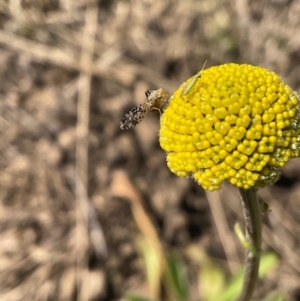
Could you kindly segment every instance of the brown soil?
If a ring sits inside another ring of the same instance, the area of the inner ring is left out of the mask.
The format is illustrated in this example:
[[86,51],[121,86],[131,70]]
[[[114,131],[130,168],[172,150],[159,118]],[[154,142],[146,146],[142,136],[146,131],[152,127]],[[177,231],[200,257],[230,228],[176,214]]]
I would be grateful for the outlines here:
[[[31,300],[121,300],[129,290],[149,295],[143,263],[138,251],[137,238],[141,231],[146,235],[156,228],[161,242],[166,251],[176,251],[186,258],[190,279],[190,300],[200,300],[196,278],[198,269],[184,251],[188,245],[205,251],[228,274],[243,262],[244,252],[233,232],[234,222],[243,220],[237,190],[226,184],[220,194],[222,203],[214,202],[215,194],[209,203],[203,189],[190,179],[179,179],[167,169],[164,153],[159,147],[158,138],[159,123],[157,114],[148,114],[143,122],[133,130],[123,132],[119,128],[120,119],[131,107],[144,101],[144,93],[147,89],[161,87],[171,92],[185,79],[198,71],[207,59],[206,67],[227,62],[244,62],[263,66],[275,71],[296,91],[300,91],[300,17],[300,2],[295,0],[251,1],[207,0],[169,1],[98,1],[94,6],[93,2],[65,0],[30,0],[26,1],[4,1],[0,6],[0,247],[0,300],[8,301]],[[264,220],[263,251],[275,250],[282,258],[278,266],[258,284],[256,296],[261,299],[271,292],[284,292],[289,300],[300,300],[300,201],[300,159],[287,163],[277,184],[260,192],[272,211]],[[209,204],[218,207],[213,218]]]

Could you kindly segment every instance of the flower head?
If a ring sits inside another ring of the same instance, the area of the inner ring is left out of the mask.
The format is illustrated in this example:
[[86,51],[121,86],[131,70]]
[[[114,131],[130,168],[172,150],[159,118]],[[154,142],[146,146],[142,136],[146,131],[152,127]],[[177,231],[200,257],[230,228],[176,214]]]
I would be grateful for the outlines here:
[[231,63],[213,67],[201,71],[181,85],[174,93],[161,117],[160,140],[160,145],[167,153],[167,162],[169,169],[177,175],[184,177],[190,175],[207,190],[216,190],[220,188],[222,181],[227,180],[238,187],[248,189],[254,186],[261,187],[275,183],[279,176],[278,168],[284,166],[289,159],[300,156],[300,102],[297,93],[284,83],[277,74],[264,68],[245,64],[240,65]]

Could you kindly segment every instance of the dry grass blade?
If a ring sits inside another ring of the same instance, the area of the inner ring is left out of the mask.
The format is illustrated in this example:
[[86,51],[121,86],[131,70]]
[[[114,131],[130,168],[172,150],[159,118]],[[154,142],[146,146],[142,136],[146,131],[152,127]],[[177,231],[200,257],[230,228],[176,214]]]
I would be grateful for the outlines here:
[[[101,59],[93,65],[86,65],[79,62],[74,53],[66,53],[65,50],[48,46],[17,36],[9,34],[2,30],[0,30],[0,43],[15,50],[27,53],[35,60],[46,62],[60,66],[67,69],[80,71],[81,72],[91,73],[92,75],[99,76],[110,79],[114,78],[114,81],[126,86],[130,86],[136,74],[143,75],[146,79],[157,87],[163,87],[170,91],[174,89],[174,84],[167,80],[159,74],[151,69],[132,61],[126,64],[120,64],[117,68],[113,67],[107,66],[108,63],[107,58]],[[121,54],[118,50],[108,52],[111,61],[114,62]],[[83,37],[77,33],[77,40],[80,41]],[[87,43],[81,46],[89,51],[91,49],[87,49]],[[89,37],[86,38],[89,45]],[[101,45],[98,41],[96,45]]]
[[97,30],[97,24],[98,10],[96,6],[88,6],[86,10],[84,34],[83,37],[88,37],[81,42],[86,46],[82,50],[80,65],[86,67],[86,72],[81,72],[78,84],[78,98],[77,117],[78,119],[76,133],[77,131],[76,152],[76,172],[82,184],[76,186],[76,194],[77,204],[76,208],[77,232],[77,248],[78,252],[77,263],[77,283],[79,290],[77,300],[82,301],[89,300],[89,277],[88,260],[89,262],[88,252],[85,254],[80,254],[80,249],[82,249],[82,239],[85,239],[84,245],[86,250],[88,250],[88,224],[88,211],[82,212],[81,209],[88,206],[80,206],[80,202],[86,202],[84,195],[87,191],[87,181],[88,147],[89,123],[89,114],[91,87],[91,79],[92,75],[90,70],[93,63],[94,38]]
[[[278,0],[271,1],[247,0],[160,1],[2,0],[0,4],[0,294],[0,300],[54,300],[73,301],[77,297],[84,300],[88,282],[81,281],[86,275],[89,279],[89,298],[93,300],[121,300],[129,290],[149,296],[149,289],[137,244],[137,237],[141,232],[172,251],[179,252],[192,243],[223,266],[228,266],[226,255],[218,243],[226,226],[216,209],[212,208],[219,231],[212,230],[210,211],[204,191],[189,179],[177,179],[167,168],[164,154],[159,146],[157,132],[159,126],[158,117],[151,113],[140,127],[126,134],[119,129],[120,118],[133,106],[142,103],[145,90],[160,88],[172,93],[185,79],[200,71],[204,60],[208,60],[208,67],[234,61],[264,66],[280,74],[295,91],[300,90],[299,23],[300,1]],[[262,195],[272,211],[264,220],[264,250],[274,248],[282,255],[281,267],[260,281],[256,298],[261,299],[266,296],[270,287],[286,294],[288,299],[294,300],[299,286],[299,273],[300,235],[298,217],[300,213],[299,196],[300,184],[298,159],[285,167],[278,184],[269,188],[270,194]],[[228,224],[240,218],[240,205],[233,189],[228,194],[223,186],[221,197]],[[128,185],[119,181],[119,193],[131,200],[130,204],[112,196],[111,181],[115,179],[114,170],[126,170]],[[199,301],[197,278],[198,266],[185,260],[190,278],[190,301]],[[145,209],[137,204],[145,200],[161,230],[159,236]],[[75,170],[76,124],[78,125],[78,168],[83,171],[79,179]],[[81,209],[77,203],[80,240],[76,236],[75,185]],[[235,202],[238,214],[225,207]],[[93,9],[98,10],[98,21],[89,14]],[[80,261],[78,273],[78,287],[76,276],[76,261]],[[236,259],[228,259],[233,269]],[[90,34],[98,24],[97,35]],[[90,162],[87,175],[86,159]],[[109,251],[105,258],[105,243]],[[89,256],[89,272],[86,266]],[[90,148],[87,157],[87,142]],[[138,224],[141,231],[136,231]]]
[[234,272],[239,265],[239,259],[237,251],[234,240],[232,235],[233,231],[229,229],[228,223],[226,219],[220,198],[220,194],[217,190],[217,192],[207,192],[207,196],[215,224],[219,234],[228,262],[231,272]]
[[285,261],[286,262],[294,269],[299,273],[300,273],[300,258],[298,254],[292,249],[277,235],[266,226],[264,225],[263,227],[264,239],[272,248],[278,252]]
[[160,263],[160,270],[156,271],[156,285],[154,285],[153,290],[150,297],[157,300],[160,296],[160,291],[161,279],[166,262],[163,249],[157,232],[149,216],[144,208],[142,198],[137,191],[129,179],[125,172],[121,171],[116,171],[113,176],[113,179],[111,188],[113,195],[120,197],[126,198],[130,201],[134,218],[136,223],[144,238],[148,240],[159,256],[160,257],[155,259]]

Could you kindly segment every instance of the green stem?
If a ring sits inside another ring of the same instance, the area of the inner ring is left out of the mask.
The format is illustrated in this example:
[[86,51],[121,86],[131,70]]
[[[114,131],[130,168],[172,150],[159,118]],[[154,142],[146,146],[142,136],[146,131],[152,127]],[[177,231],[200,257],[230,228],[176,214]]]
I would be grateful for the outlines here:
[[253,294],[258,277],[260,259],[261,243],[262,237],[261,233],[262,229],[261,222],[261,212],[256,188],[244,189],[241,188],[240,191],[245,221],[246,233],[246,238],[252,248],[250,250],[246,248],[247,256],[245,266],[245,273],[243,286],[242,291],[237,301],[249,301]]

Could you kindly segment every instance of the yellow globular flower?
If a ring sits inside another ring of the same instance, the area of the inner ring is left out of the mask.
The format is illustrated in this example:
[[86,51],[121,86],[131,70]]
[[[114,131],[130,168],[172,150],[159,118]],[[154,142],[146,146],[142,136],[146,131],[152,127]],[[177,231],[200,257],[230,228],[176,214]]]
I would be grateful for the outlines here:
[[160,138],[160,145],[167,153],[167,163],[170,170],[180,177],[191,176],[206,190],[216,190],[221,187],[222,181],[227,180],[237,187],[248,189],[254,186],[261,187],[275,183],[279,176],[278,168],[282,167],[289,159],[300,156],[300,102],[298,94],[284,83],[277,74],[264,68],[245,64],[240,65],[231,63],[212,67],[201,71],[189,79],[178,88],[171,97],[161,117]]

